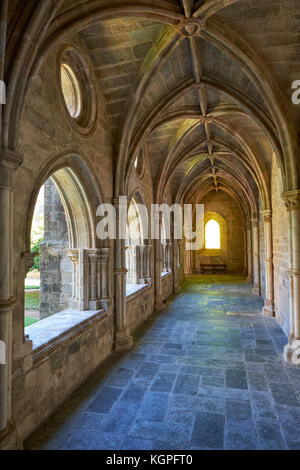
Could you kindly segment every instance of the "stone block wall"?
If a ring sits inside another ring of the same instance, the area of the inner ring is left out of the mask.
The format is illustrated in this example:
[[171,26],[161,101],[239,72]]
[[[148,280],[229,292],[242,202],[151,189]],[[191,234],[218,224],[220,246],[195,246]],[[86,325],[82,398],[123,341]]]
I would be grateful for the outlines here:
[[133,334],[137,328],[143,324],[151,315],[153,313],[154,303],[153,286],[146,286],[146,287],[132,295],[127,298],[127,308],[126,312],[128,321],[128,330],[130,334]]
[[240,208],[234,200],[229,195],[221,190],[217,193],[213,192],[210,193],[200,201],[197,202],[204,205],[205,214],[209,212],[214,212],[222,216],[226,223],[227,227],[227,246],[220,250],[207,250],[203,249],[194,253],[194,271],[199,272],[201,263],[207,264],[216,263],[227,264],[227,272],[238,273],[245,273],[244,234],[245,227],[244,218]]
[[171,273],[162,277],[162,299],[164,303],[171,294],[172,296],[173,290],[173,277]]

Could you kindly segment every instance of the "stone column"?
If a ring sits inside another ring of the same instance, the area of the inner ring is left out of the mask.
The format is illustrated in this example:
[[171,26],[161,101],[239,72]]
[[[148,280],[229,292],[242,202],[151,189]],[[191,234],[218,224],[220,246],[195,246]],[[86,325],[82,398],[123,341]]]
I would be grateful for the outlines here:
[[181,289],[180,286],[180,275],[179,271],[180,267],[180,241],[178,240],[174,240],[173,249],[172,265],[173,279],[173,289],[175,294],[179,293]]
[[259,296],[261,293],[260,282],[260,278],[259,255],[259,222],[258,218],[253,218],[252,221],[252,238],[253,260],[253,286],[252,293]]
[[152,245],[148,244],[145,244],[144,249],[144,266],[145,278],[145,282],[149,283],[150,285],[151,281],[151,259]]
[[127,329],[126,302],[126,280],[127,270],[125,264],[125,239],[121,239],[119,236],[120,224],[120,212],[126,210],[127,212],[127,204],[124,204],[124,207],[121,207],[122,202],[118,199],[114,199],[114,205],[116,209],[116,229],[115,252],[115,272],[114,270],[115,278],[115,350],[118,351],[127,350],[131,348],[133,343],[133,338],[128,334]]
[[100,256],[100,294],[99,296],[101,300],[105,300],[109,299],[109,261],[110,257],[109,253],[103,253],[104,250],[107,251],[107,249],[101,249],[102,252]]
[[[185,249],[185,265],[184,270],[185,274],[189,275],[192,274],[193,262],[193,251]],[[192,242],[192,227],[184,226],[184,228],[186,243]]]
[[[162,250],[161,239],[159,238],[154,240],[154,255],[155,277],[155,305],[154,307],[157,312],[161,311],[165,309],[165,305],[162,299],[162,282],[161,278],[162,268]],[[161,212],[160,214],[160,228],[161,226]],[[161,233],[161,230],[158,231]]]
[[251,230],[251,224],[248,228],[247,226],[247,281],[252,283],[253,282],[252,269],[252,249]]
[[72,299],[70,299],[69,303],[69,307],[72,308],[78,308],[79,297],[78,280],[78,272],[79,254],[79,250],[77,249],[71,249],[67,250],[67,256],[72,262]]
[[289,258],[290,268],[289,272],[290,276],[290,330],[289,343],[285,348],[284,355],[286,360],[295,364],[295,357],[297,360],[297,366],[299,362],[298,358],[300,346],[300,265],[300,190],[292,190],[284,193],[283,198],[287,209],[289,213]]
[[272,229],[272,219],[271,210],[264,210],[260,212],[262,213],[264,220],[264,233],[265,255],[265,275],[266,295],[265,304],[263,308],[263,314],[269,316],[275,316],[274,307],[274,284],[273,261],[273,252]]
[[15,303],[13,296],[13,265],[12,261],[13,245],[13,172],[21,163],[18,155],[13,152],[4,149],[0,150],[0,261],[0,338],[1,344],[0,371],[0,435],[4,435],[9,428],[11,417],[11,387],[12,365],[12,314]]
[[168,242],[167,247],[167,269],[170,273],[172,270],[172,262],[173,246],[172,242]]

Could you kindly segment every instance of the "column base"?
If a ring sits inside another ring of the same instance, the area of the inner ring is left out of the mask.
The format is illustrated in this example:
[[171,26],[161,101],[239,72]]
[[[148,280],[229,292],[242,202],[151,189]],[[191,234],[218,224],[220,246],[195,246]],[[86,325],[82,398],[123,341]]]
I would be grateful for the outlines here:
[[252,294],[255,295],[260,296],[260,290],[259,286],[254,286],[252,290]]
[[292,365],[300,367],[300,340],[294,340],[290,345],[290,343],[285,346],[283,356],[284,354],[284,360]]
[[252,283],[253,281],[252,275],[248,275],[247,278],[247,282]]
[[275,314],[274,305],[272,302],[271,304],[267,302],[266,302],[262,310],[262,312],[264,316],[275,317]]
[[162,301],[161,297],[159,300],[158,298],[155,302],[154,308],[154,312],[157,313],[164,311],[166,308],[166,304]]
[[0,450],[23,450],[23,443],[19,436],[18,437],[16,426],[13,420],[8,425],[4,430],[0,432]]
[[121,331],[116,333],[115,337],[115,341],[114,348],[116,352],[126,351],[131,349],[133,345],[133,337],[129,335],[127,335],[125,331]]
[[175,288],[174,286],[174,294],[179,294],[181,291],[181,287],[180,286],[176,286]]

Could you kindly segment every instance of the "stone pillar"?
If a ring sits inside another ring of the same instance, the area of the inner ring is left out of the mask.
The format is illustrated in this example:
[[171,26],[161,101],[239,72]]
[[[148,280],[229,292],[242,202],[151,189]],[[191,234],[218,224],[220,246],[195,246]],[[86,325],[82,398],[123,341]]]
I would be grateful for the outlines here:
[[172,271],[172,262],[173,244],[170,242],[168,242],[167,247],[167,271],[170,272]]
[[152,245],[148,244],[145,244],[144,247],[144,268],[145,282],[148,282],[146,283],[151,284],[151,259]]
[[100,279],[100,256],[97,249],[97,252],[88,252],[89,268],[89,303],[88,301],[89,310],[98,310],[101,306],[99,297],[98,296],[98,286]]
[[284,351],[285,360],[293,363],[299,365],[300,335],[300,190],[292,190],[284,193],[283,196],[284,202],[289,214],[289,258],[290,268],[289,272],[290,276],[290,331],[289,342]]
[[272,229],[272,219],[271,210],[264,210],[260,212],[262,213],[264,220],[264,233],[265,255],[265,273],[266,295],[265,304],[263,308],[263,314],[269,316],[273,317],[275,315],[274,306],[274,284],[273,261],[273,252]]
[[108,298],[109,300],[109,262],[110,256],[107,248],[103,248],[101,251],[100,258],[100,289],[99,296],[102,302],[103,301],[107,301]]
[[5,434],[9,432],[11,416],[11,388],[12,366],[12,314],[15,303],[13,296],[13,264],[12,260],[13,248],[13,172],[21,163],[18,155],[5,149],[0,150],[0,261],[0,338],[1,344],[0,371],[0,436],[5,438]]
[[[162,299],[162,282],[161,278],[162,268],[162,250],[161,239],[159,238],[154,240],[154,255],[155,277],[155,311],[159,312],[165,309],[165,305]],[[161,225],[161,212],[160,214],[160,227]],[[161,233],[160,229],[158,233]]]
[[255,295],[261,295],[260,278],[259,254],[259,222],[258,218],[253,218],[252,221],[252,238],[253,260],[253,286],[252,293]]
[[78,275],[79,253],[79,249],[70,249],[68,250],[67,251],[67,257],[72,263],[72,297],[69,301],[69,304],[68,304],[70,308],[78,308],[79,296],[79,289],[78,282],[79,284]]
[[[185,249],[185,264],[184,271],[186,275],[188,275],[192,274],[193,268],[193,251]],[[184,226],[184,230],[186,242],[191,243],[192,241],[192,227],[186,226]]]
[[247,226],[247,281],[252,283],[253,282],[252,269],[252,248],[251,229],[251,224],[248,228]]
[[127,350],[131,348],[133,343],[133,338],[128,334],[127,329],[126,302],[126,280],[127,270],[125,264],[125,240],[119,237],[120,221],[120,212],[126,210],[127,213],[127,203],[124,203],[124,207],[120,206],[123,202],[118,199],[114,199],[114,205],[116,209],[116,228],[115,251],[115,272],[114,270],[115,278],[115,351]]
[[163,242],[162,244],[161,242],[162,259],[162,272],[168,272],[167,261],[168,257],[167,252],[168,249],[167,242]]
[[178,240],[174,240],[173,249],[172,265],[173,279],[173,289],[175,294],[179,293],[181,289],[180,286],[180,241]]

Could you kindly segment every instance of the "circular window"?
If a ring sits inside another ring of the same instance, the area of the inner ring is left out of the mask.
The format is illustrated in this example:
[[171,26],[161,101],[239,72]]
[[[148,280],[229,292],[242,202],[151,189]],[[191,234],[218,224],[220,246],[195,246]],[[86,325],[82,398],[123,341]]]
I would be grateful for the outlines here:
[[134,167],[138,176],[141,178],[143,176],[144,170],[144,160],[145,160],[144,156],[144,152],[143,148],[142,148],[139,153],[134,162]]
[[61,66],[61,82],[62,90],[65,102],[69,112],[72,118],[76,118],[80,115],[81,109],[81,95],[80,86],[75,74],[72,69],[69,65],[63,63]]
[[59,72],[59,79],[60,89],[64,106],[71,123],[75,129],[82,134],[87,135],[93,132],[96,126],[97,116],[98,112],[97,95],[95,81],[89,67],[89,61],[82,56],[73,46],[65,46],[60,54],[58,58]]

